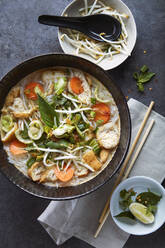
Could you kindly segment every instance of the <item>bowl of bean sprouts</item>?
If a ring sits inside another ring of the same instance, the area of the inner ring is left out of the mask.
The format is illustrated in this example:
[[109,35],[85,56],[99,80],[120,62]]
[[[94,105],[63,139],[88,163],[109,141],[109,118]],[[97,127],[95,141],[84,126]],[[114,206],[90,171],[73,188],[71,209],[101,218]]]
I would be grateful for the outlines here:
[[122,30],[120,37],[115,41],[110,41],[105,39],[101,33],[100,36],[104,42],[95,41],[78,31],[63,28],[59,28],[58,37],[61,47],[65,53],[66,53],[82,57],[89,60],[94,63],[97,64],[105,70],[109,70],[114,68],[118,66],[126,60],[131,54],[136,42],[137,33],[135,21],[133,16],[129,8],[120,0],[74,0],[63,10],[62,16],[71,16],[69,17],[78,16],[83,16],[99,14],[105,14],[110,15],[114,17],[121,22]]

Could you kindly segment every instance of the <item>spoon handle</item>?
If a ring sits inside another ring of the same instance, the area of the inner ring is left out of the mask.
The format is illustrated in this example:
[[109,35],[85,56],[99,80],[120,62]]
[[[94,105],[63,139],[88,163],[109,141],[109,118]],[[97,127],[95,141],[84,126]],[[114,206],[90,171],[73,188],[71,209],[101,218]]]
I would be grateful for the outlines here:
[[80,30],[81,28],[81,24],[82,26],[83,22],[82,18],[76,17],[67,17],[57,16],[45,15],[41,15],[40,17],[39,15],[38,21],[39,23],[47,25],[62,27],[67,28],[76,29]]

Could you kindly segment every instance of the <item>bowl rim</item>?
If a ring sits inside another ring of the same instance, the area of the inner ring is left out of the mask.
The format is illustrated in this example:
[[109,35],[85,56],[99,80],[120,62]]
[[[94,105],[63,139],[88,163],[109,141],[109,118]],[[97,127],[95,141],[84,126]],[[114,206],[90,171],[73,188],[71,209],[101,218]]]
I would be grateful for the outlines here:
[[[0,79],[0,87],[3,86],[3,81],[5,81],[11,73],[15,72],[14,71],[19,69],[27,63],[29,63],[38,59],[46,57],[59,56],[63,56],[72,57],[72,58],[77,60],[81,60],[81,62],[85,62],[96,67],[99,70],[107,76],[112,83],[117,89],[123,97],[123,101],[125,105],[128,119],[128,135],[127,144],[125,148],[124,152],[120,161],[110,176],[106,178],[103,182],[95,186],[91,189],[83,193],[77,194],[73,196],[57,197],[59,198],[39,194],[31,191],[23,186],[22,186],[7,175],[6,174],[0,166],[0,172],[11,182],[21,189],[30,194],[38,197],[46,199],[51,200],[59,201],[76,199],[84,196],[95,191],[96,190],[101,187],[111,179],[116,173],[120,168],[127,154],[129,148],[131,137],[131,129],[132,131],[130,114],[127,102],[124,95],[121,90],[119,86],[114,83],[107,71],[106,71],[97,65],[88,60],[84,59],[84,58],[73,55],[61,53],[45,53],[47,54],[36,55],[38,56],[33,56],[27,59],[16,65],[9,71]],[[16,169],[20,174],[22,174],[17,168]],[[86,183],[91,181],[92,179],[86,182]],[[85,183],[84,183],[80,185],[85,185]],[[75,186],[70,186],[73,187],[77,187]],[[103,170],[104,171],[107,167]],[[95,176],[93,179],[96,178]],[[36,184],[35,182],[32,183]]]
[[[156,185],[156,188],[161,190],[163,193],[165,197],[165,188],[156,180],[151,177],[147,176],[133,176],[131,177],[126,179],[119,184],[114,191],[111,198],[112,201],[113,199],[115,194],[119,193],[118,192],[119,187],[123,186],[123,187],[127,185],[127,183],[132,181],[132,183],[135,181],[143,179],[144,180],[150,182],[154,185]],[[141,236],[150,234],[154,232],[160,228],[165,222],[165,216],[164,218],[164,222],[160,223],[157,227],[152,230],[148,232],[146,232],[142,234],[140,232],[140,234],[133,232],[129,232],[127,231],[118,224],[118,220],[117,222],[116,220],[112,215],[111,200],[110,202],[109,207],[112,218],[114,222],[120,229],[129,234],[135,235],[137,236]]]
[[[121,0],[115,0],[121,3],[120,4],[124,6],[124,7],[130,14],[132,18],[132,22],[134,27],[133,26],[134,32],[134,41],[132,43],[132,49],[129,51],[131,54],[136,44],[137,38],[137,28],[134,16],[132,12],[128,6]],[[125,56],[122,61],[118,64],[113,66],[102,66],[98,64],[102,69],[106,70],[110,70],[115,68],[119,66],[126,61],[129,56],[130,55],[125,55]],[[64,53],[69,53],[69,51],[68,50],[64,48],[62,41],[60,37],[62,28],[58,27],[58,34],[57,34],[60,46]],[[71,7],[71,5],[80,0],[74,0],[68,4],[63,10],[61,14],[62,17],[64,14],[67,10],[67,9]],[[82,58],[86,59],[95,64],[96,64],[95,62],[90,59],[82,57]],[[80,56],[81,58],[81,55],[70,54],[76,56]]]

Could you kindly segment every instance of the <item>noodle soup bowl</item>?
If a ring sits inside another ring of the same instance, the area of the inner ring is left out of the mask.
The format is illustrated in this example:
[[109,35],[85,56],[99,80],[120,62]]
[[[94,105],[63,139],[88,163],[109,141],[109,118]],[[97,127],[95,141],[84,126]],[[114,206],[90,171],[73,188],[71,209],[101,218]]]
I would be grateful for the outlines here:
[[2,109],[6,97],[10,89],[25,77],[33,72],[43,69],[50,68],[61,67],[78,69],[89,74],[94,77],[101,82],[112,95],[115,102],[118,108],[119,113],[120,117],[121,128],[120,141],[116,151],[112,159],[105,169],[100,172],[97,176],[90,180],[84,183],[75,186],[61,187],[58,188],[36,183],[32,181],[18,170],[15,166],[9,163],[7,155],[3,147],[2,141],[0,144],[0,169],[3,174],[12,182],[19,187],[25,191],[36,196],[52,200],[64,200],[77,198],[85,195],[92,192],[100,187],[110,180],[120,167],[127,153],[129,147],[131,132],[131,127],[130,116],[126,100],[120,89],[113,83],[108,73],[98,66],[91,62],[82,58],[75,56],[64,54],[48,54],[32,58],[18,65],[4,76],[0,83],[0,108]]

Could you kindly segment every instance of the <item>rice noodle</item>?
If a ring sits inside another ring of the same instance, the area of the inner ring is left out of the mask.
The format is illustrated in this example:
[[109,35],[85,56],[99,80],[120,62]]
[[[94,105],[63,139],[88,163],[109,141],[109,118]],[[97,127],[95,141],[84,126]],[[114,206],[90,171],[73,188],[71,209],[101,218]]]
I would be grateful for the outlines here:
[[63,93],[62,94],[63,96],[71,101],[73,102],[71,103],[75,102],[79,103],[81,102],[76,99],[70,97]]
[[58,113],[63,113],[68,114],[75,113],[88,110],[91,110],[91,108],[87,108],[89,107],[85,108],[82,108],[74,110],[60,110],[56,109],[54,110]]
[[94,172],[94,169],[87,164],[77,160],[76,162],[81,165],[93,172]]

